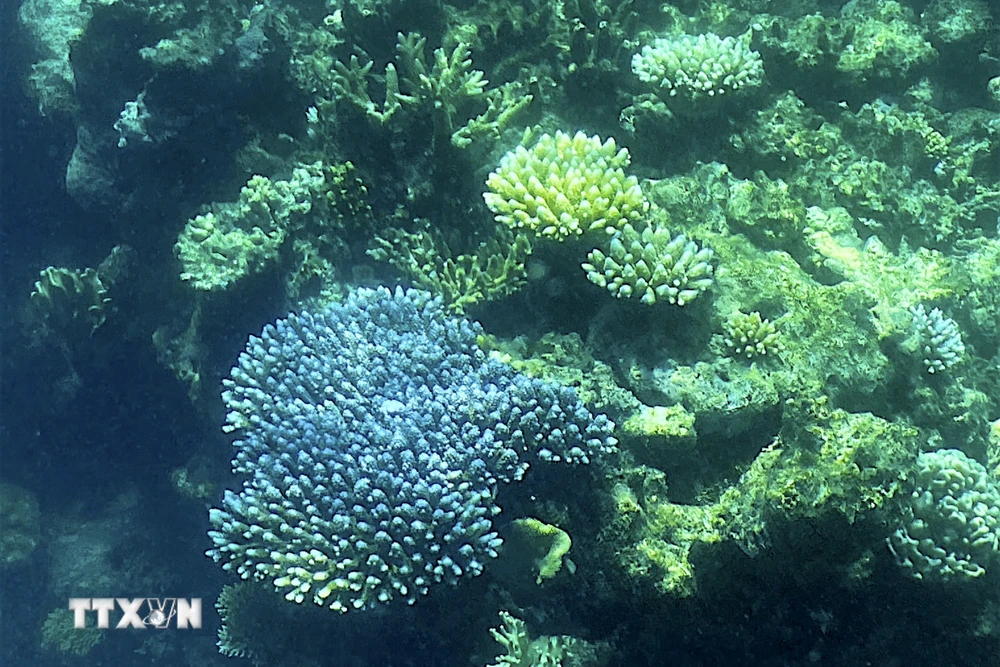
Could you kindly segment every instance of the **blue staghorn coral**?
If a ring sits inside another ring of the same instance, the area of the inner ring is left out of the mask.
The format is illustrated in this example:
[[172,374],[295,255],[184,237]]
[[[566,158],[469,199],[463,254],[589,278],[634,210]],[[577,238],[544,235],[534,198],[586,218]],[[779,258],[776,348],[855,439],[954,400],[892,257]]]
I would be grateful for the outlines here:
[[225,384],[224,400],[229,410],[226,430],[237,434],[234,470],[248,476],[240,492],[227,491],[221,509],[210,510],[214,547],[207,554],[245,579],[269,580],[293,602],[309,599],[338,611],[360,609],[396,598],[412,603],[433,584],[478,575],[502,543],[491,520],[500,510],[493,497],[496,483],[517,481],[534,461],[584,463],[614,448],[613,425],[605,416],[593,416],[570,389],[523,376],[485,354],[477,345],[481,325],[449,316],[441,301],[422,291],[356,289],[345,301],[319,313],[292,315],[266,327],[259,338],[253,336]]

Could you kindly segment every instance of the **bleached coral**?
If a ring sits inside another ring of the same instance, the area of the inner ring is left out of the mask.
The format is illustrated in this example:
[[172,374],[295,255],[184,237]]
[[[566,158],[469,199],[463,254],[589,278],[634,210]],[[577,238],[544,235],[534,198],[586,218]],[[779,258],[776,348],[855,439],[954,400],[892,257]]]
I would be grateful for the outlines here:
[[957,364],[964,358],[965,348],[957,323],[952,319],[944,315],[940,309],[934,308],[928,313],[923,305],[920,304],[910,309],[913,317],[912,325],[915,330],[918,341],[918,352],[928,373],[933,374],[942,372],[951,368]]
[[721,37],[715,34],[687,35],[655,39],[632,58],[632,70],[640,80],[653,86],[661,96],[687,101],[696,102],[717,96],[731,95],[763,84],[764,71],[760,54],[749,47],[749,32],[739,37]]

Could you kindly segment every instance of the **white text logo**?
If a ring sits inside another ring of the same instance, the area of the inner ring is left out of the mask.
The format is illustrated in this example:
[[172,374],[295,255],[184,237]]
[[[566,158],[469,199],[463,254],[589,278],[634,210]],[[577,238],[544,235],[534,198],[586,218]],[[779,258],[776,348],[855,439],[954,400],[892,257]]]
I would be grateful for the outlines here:
[[97,628],[106,629],[111,627],[111,613],[117,607],[121,612],[121,617],[114,626],[117,629],[130,628],[147,628],[166,629],[174,620],[174,626],[179,629],[202,628],[201,598],[138,598],[134,599],[120,598],[70,598],[68,608],[74,612],[74,627],[80,629],[85,628],[88,611],[94,611],[97,615]]

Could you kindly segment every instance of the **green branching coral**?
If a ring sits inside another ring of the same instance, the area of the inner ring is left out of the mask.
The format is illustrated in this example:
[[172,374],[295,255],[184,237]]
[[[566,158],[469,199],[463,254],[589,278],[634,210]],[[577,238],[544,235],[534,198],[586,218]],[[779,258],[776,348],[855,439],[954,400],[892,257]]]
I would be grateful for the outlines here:
[[728,349],[733,356],[751,359],[768,355],[773,356],[777,355],[783,348],[777,326],[769,320],[762,317],[756,310],[748,314],[738,311],[729,318],[725,325],[725,336],[724,341]]
[[553,135],[543,134],[531,149],[524,148],[531,135],[527,131],[521,146],[503,156],[500,166],[487,179],[488,192],[484,193],[484,199],[499,221],[514,230],[557,241],[577,238],[592,233],[613,234],[627,223],[640,221],[649,207],[635,177],[624,173],[630,162],[629,150],[617,147],[613,137],[603,141],[597,136],[588,137],[580,131],[572,137],[560,131]]
[[640,233],[627,223],[608,243],[607,250],[595,249],[588,254],[588,262],[582,265],[590,281],[607,289],[618,298],[637,299],[648,306],[661,301],[682,306],[690,302],[712,285],[714,267],[712,262],[713,252],[709,247],[702,248],[682,234],[674,237],[666,228],[645,226]]
[[[289,180],[274,180],[258,175],[250,179],[236,202],[212,204],[210,211],[189,220],[174,248],[182,264],[181,278],[197,289],[208,291],[223,290],[245,276],[261,272],[276,261],[288,237],[310,244],[323,237],[323,232],[364,223],[368,214],[365,187],[354,175],[351,163],[330,166],[318,162],[295,167]],[[299,248],[304,263],[310,255]]]
[[[753,33],[749,31],[738,37],[721,37],[713,33],[660,38],[644,46],[632,59],[632,71],[643,82],[650,85],[669,106],[678,106],[685,110],[696,110],[711,98],[731,97],[763,84],[764,72],[760,54],[750,48],[749,43]],[[684,104],[670,104],[673,100]]]
[[443,47],[433,51],[433,62],[429,64],[424,53],[426,38],[416,33],[398,33],[397,51],[402,76],[407,89],[413,91],[410,97],[432,105],[435,111],[435,125],[439,127],[438,135],[451,136],[455,129],[454,119],[460,107],[470,100],[483,96],[488,84],[484,72],[473,68],[470,45],[459,41],[449,54]]
[[491,634],[504,652],[496,658],[496,663],[487,667],[595,667],[606,663],[609,653],[610,646],[600,643],[594,644],[568,636],[542,636],[532,640],[523,621],[504,611],[500,611],[501,625],[497,628],[490,628]]
[[983,575],[996,556],[1000,542],[1000,488],[982,465],[958,450],[945,449],[921,454],[917,457],[916,487],[904,509],[903,524],[888,541],[901,567],[906,568],[914,578],[942,580],[975,578]]
[[[374,63],[364,55],[352,55],[348,62],[334,61],[331,84],[336,97],[346,101],[363,112],[368,119],[378,126],[387,125],[404,108],[432,114],[435,140],[448,142],[458,148],[467,148],[477,137],[488,136],[496,140],[515,114],[526,107],[532,100],[532,95],[516,95],[511,84],[489,89],[484,72],[473,67],[470,44],[459,41],[449,53],[443,48],[435,49],[430,60],[425,55],[426,38],[416,33],[397,33],[396,62],[387,63],[382,79],[385,98],[381,104],[374,101],[369,94],[368,85]],[[330,102],[321,97],[318,106],[327,107]]]
[[526,281],[525,261],[532,250],[528,236],[522,233],[515,234],[502,227],[495,236],[480,242],[472,253],[456,254],[442,234],[432,229],[411,233],[393,229],[373,239],[374,246],[367,253],[375,259],[387,262],[407,276],[416,286],[440,295],[454,312],[462,312],[472,305],[509,296],[522,287]]
[[105,322],[110,299],[97,271],[91,268],[83,270],[49,267],[42,270],[29,299],[33,315],[42,323],[48,332],[58,334],[68,341],[85,340]]
[[345,63],[339,60],[335,61],[332,76],[333,88],[339,98],[347,100],[355,107],[361,110],[370,121],[377,125],[385,125],[402,107],[401,100],[412,101],[412,98],[407,98],[400,94],[398,73],[393,63],[387,63],[384,75],[384,102],[378,105],[371,97],[368,90],[369,76],[374,64],[372,60],[362,61],[356,53]]

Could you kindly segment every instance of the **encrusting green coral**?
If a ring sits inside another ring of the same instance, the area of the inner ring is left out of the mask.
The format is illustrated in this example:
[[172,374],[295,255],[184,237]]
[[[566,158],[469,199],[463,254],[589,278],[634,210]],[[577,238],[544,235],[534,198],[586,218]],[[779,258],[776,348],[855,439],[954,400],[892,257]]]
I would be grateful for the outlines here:
[[683,405],[676,404],[669,406],[642,406],[624,421],[622,425],[623,432],[630,437],[645,438],[662,438],[673,441],[693,441],[696,436],[695,431],[695,415],[685,409]]
[[606,252],[598,247],[588,254],[588,262],[582,265],[590,281],[608,290],[618,298],[638,300],[647,305],[663,302],[682,306],[690,302],[711,286],[714,272],[712,248],[700,247],[682,234],[674,236],[663,226],[645,226],[640,233],[627,222],[616,235],[609,240]]
[[[316,162],[295,167],[289,180],[274,180],[259,175],[252,177],[242,189],[237,202],[213,204],[210,211],[189,220],[174,247],[182,265],[181,278],[200,290],[210,291],[223,290],[242,278],[262,271],[276,262],[287,238],[311,244],[319,242],[324,228],[335,231],[364,221],[367,215],[366,188],[354,175],[351,162],[331,166]],[[298,248],[304,264],[309,254]]]
[[925,64],[936,58],[937,52],[925,37],[926,31],[919,26],[917,18],[911,8],[894,0],[850,0],[841,11],[844,20],[851,26],[851,41],[842,49],[836,65],[837,69],[864,81],[871,77],[885,78],[904,76],[917,66]]
[[711,545],[724,540],[719,508],[713,505],[677,504],[669,501],[664,473],[656,468],[640,466],[623,470],[622,479],[612,487],[608,500],[614,517],[603,528],[601,541],[612,549],[620,567],[633,580],[647,583],[661,593],[677,597],[689,597],[697,591],[696,569],[691,561],[691,551],[696,544]]
[[560,131],[553,136],[544,133],[530,150],[524,146],[532,137],[529,129],[525,134],[522,144],[502,158],[500,165],[487,179],[488,192],[483,195],[487,205],[495,214],[497,220],[514,230],[527,232],[541,238],[562,241],[592,234],[613,234],[627,223],[640,221],[649,208],[636,178],[625,174],[631,158],[626,148],[618,148],[613,138],[602,141],[598,136],[588,137],[580,131],[574,137]]
[[535,583],[539,585],[555,576],[563,567],[565,557],[572,545],[572,541],[568,533],[557,526],[545,523],[535,518],[528,517],[514,520],[512,527],[513,533],[507,549],[529,557],[532,562],[532,568],[536,574]]
[[756,22],[761,31],[761,39],[768,52],[774,53],[801,70],[800,76],[823,77],[833,82],[844,81],[859,88],[874,80],[888,81],[909,78],[915,69],[925,66],[937,57],[937,51],[927,39],[927,32],[911,8],[894,0],[851,0],[842,7],[838,15],[815,13],[792,17],[776,15],[758,15]]

